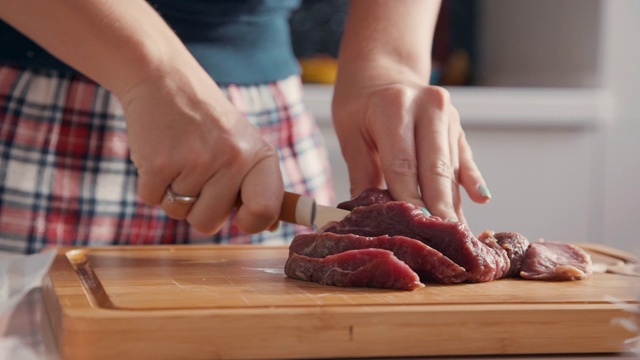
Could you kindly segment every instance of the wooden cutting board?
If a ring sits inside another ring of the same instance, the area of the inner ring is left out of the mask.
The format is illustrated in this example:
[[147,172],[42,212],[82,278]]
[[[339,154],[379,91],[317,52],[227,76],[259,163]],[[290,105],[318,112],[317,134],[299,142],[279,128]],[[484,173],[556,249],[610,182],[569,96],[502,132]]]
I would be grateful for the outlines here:
[[[509,279],[480,284],[432,285],[410,292],[392,290],[330,287],[286,278],[282,270],[288,254],[287,247],[213,246],[166,246],[91,248],[76,250],[61,247],[44,284],[44,297],[63,359],[206,359],[229,358],[263,359],[449,355],[621,352],[629,348],[625,341],[637,335],[619,324],[635,318],[630,308],[638,308],[638,277],[610,274],[596,274],[588,280],[572,282],[544,282]],[[69,253],[88,260],[76,273],[68,257]],[[598,254],[599,261],[619,261]]]

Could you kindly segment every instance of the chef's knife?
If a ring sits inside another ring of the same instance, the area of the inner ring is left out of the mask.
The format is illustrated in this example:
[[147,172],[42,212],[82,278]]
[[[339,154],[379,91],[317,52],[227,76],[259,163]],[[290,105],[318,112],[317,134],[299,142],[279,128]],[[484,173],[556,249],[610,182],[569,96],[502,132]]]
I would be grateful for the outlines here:
[[285,192],[280,213],[279,219],[283,221],[311,227],[318,229],[323,227],[330,222],[335,221],[340,221],[349,214],[349,211],[332,207],[317,204],[314,198],[294,193]]

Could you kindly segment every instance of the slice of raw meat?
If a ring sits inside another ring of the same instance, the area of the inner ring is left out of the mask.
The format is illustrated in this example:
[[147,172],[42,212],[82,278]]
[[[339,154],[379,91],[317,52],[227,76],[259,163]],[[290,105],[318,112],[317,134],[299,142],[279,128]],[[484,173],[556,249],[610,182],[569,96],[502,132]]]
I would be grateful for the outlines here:
[[425,215],[417,206],[405,202],[391,201],[386,203],[355,207],[345,219],[330,226],[324,231],[340,234],[352,234],[371,237],[383,235],[396,236],[404,236],[418,240],[437,250],[465,269],[469,273],[468,282],[483,282],[493,280],[496,274],[496,260],[494,252],[475,238],[466,225],[462,223],[444,221],[437,217]]
[[[538,243],[531,245],[527,238],[518,233],[486,231],[476,238],[464,223],[443,221],[435,216],[427,216],[417,207],[408,203],[394,201],[387,190],[377,189],[368,189],[355,199],[341,203],[338,207],[352,211],[344,220],[326,226],[322,233],[299,235],[292,242],[286,268],[287,276],[330,285],[402,288],[407,280],[390,280],[389,276],[402,274],[411,267],[424,282],[456,283],[461,281],[478,282],[491,281],[499,278],[520,276],[526,279],[543,280],[579,280],[588,277],[592,272],[591,258],[587,253],[572,245],[563,243]],[[392,266],[392,275],[379,266]]]
[[458,265],[438,251],[417,240],[401,236],[388,236],[368,237],[349,234],[337,234],[325,232],[318,234],[311,233],[296,236],[290,245],[290,254],[297,254],[317,258],[321,258],[351,250],[371,248],[377,248],[392,251],[397,258],[407,264],[411,269],[417,273],[423,282],[432,282],[452,284],[465,281],[468,276],[464,268]]
[[392,252],[380,249],[363,249],[348,251],[322,258],[316,258],[295,254],[290,255],[285,265],[285,273],[288,277],[328,285],[347,287],[368,287],[407,290],[413,290],[424,286],[419,280],[418,275],[407,265],[395,257]]
[[495,237],[493,231],[487,230],[478,236],[478,240],[487,247],[487,249],[491,254],[495,262],[495,269],[494,280],[502,278],[507,276],[509,272],[511,264],[510,259],[507,253],[500,245]]
[[533,280],[563,281],[568,280],[579,280],[584,279],[592,274],[592,264],[590,256],[583,250],[572,244],[552,242],[541,242],[537,243],[532,243],[527,250],[520,273],[521,278]]
[[521,234],[514,232],[501,232],[499,233],[495,233],[494,236],[501,247],[506,253],[510,261],[510,268],[505,277],[518,277],[525,258],[526,253],[530,245],[529,240]]

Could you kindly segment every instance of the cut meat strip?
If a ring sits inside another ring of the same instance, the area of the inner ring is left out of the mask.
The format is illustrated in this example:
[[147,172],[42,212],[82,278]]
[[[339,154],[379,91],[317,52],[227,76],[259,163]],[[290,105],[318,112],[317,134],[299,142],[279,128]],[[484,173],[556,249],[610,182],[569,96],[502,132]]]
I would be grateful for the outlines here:
[[468,276],[464,268],[458,265],[438,251],[417,240],[401,236],[388,236],[368,237],[349,234],[342,235],[327,232],[319,234],[303,234],[296,236],[290,246],[290,253],[317,258],[321,258],[351,250],[371,248],[378,248],[392,251],[397,258],[407,264],[411,269],[417,273],[422,281],[426,282],[449,283],[447,284],[464,282]]
[[592,274],[592,264],[590,256],[583,250],[578,247],[571,244],[551,242],[531,243],[526,253],[521,270],[520,276],[526,279],[537,280],[559,281],[572,280],[580,280],[585,278]]
[[285,265],[285,274],[289,277],[321,284],[348,287],[369,287],[408,290],[412,290],[424,286],[419,280],[418,275],[407,265],[395,257],[392,252],[380,249],[363,249],[361,250],[352,250],[322,258],[316,258],[295,254],[290,255]]
[[[538,243],[531,245],[526,237],[514,232],[495,233],[489,229],[476,238],[464,223],[442,221],[439,217],[425,215],[419,208],[408,203],[394,201],[387,190],[368,189],[355,199],[339,204],[340,208],[351,210],[351,214],[342,221],[327,225],[323,233],[299,235],[292,242],[285,272],[291,277],[323,284],[342,286],[362,286],[396,288],[415,288],[417,280],[410,278],[418,276],[425,282],[456,283],[464,281],[481,282],[507,277],[521,276],[526,279],[543,280],[579,280],[588,277],[592,272],[591,258],[587,253],[573,245],[561,243]],[[386,266],[390,267],[391,274],[384,271]],[[419,273],[407,272],[408,267]]]
[[456,263],[466,269],[469,275],[467,280],[473,282],[483,282],[493,280],[497,272],[495,253],[475,238],[464,223],[443,221],[435,216],[426,216],[417,206],[404,202],[391,201],[381,204],[355,207],[345,219],[329,227],[324,231],[340,234],[352,234],[371,237],[383,235],[396,236],[404,236],[418,240],[442,253]]
[[510,259],[506,252],[500,245],[495,237],[493,231],[487,230],[478,237],[478,241],[485,245],[495,261],[495,266],[496,270],[494,276],[494,280],[502,278],[508,276],[511,264]]
[[528,249],[530,245],[529,240],[524,236],[515,232],[502,232],[494,234],[494,236],[501,247],[506,253],[510,261],[510,268],[505,277],[515,277],[519,275]]

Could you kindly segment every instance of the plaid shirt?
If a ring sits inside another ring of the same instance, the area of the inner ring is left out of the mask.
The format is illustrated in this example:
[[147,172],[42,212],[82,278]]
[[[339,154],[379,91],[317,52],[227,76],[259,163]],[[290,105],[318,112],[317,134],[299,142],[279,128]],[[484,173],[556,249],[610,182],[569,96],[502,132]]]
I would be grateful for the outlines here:
[[[264,232],[252,235],[242,233],[229,221],[217,235],[205,236],[192,229],[188,223],[168,218],[160,208],[145,205],[136,197],[136,170],[129,157],[126,129],[122,109],[116,98],[103,88],[80,76],[63,74],[59,72],[0,66],[0,250],[27,253],[37,252],[46,245],[72,245],[93,246],[119,244],[243,243],[286,244],[298,233],[310,230],[284,222],[276,232]],[[300,78],[294,76],[274,83],[252,86],[229,86],[224,89],[231,102],[260,130],[262,135],[279,151],[281,168],[286,190],[314,196],[320,203],[330,204],[334,197],[330,181],[329,165],[320,132],[302,103]]]

